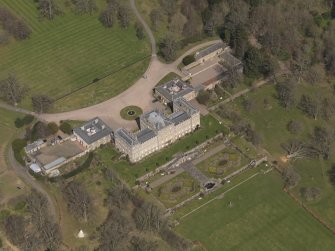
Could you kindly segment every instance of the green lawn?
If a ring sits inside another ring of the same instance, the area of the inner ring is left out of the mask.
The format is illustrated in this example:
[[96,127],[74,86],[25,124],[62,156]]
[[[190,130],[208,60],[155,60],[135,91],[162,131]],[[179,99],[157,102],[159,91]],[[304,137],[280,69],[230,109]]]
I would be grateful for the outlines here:
[[137,106],[127,106],[120,111],[120,115],[123,119],[128,120],[134,120],[140,116],[143,112],[141,108]]
[[124,179],[131,186],[135,184],[135,180],[139,177],[165,163],[170,160],[171,160],[172,156],[179,152],[184,152],[191,149],[210,138],[216,135],[220,132],[224,131],[224,127],[217,122],[212,116],[208,115],[201,118],[201,128],[193,133],[187,135],[171,145],[138,163],[134,164],[130,164],[126,161],[122,161],[114,164],[113,167],[117,170],[123,180]]
[[274,170],[266,175],[260,174],[227,193],[223,199],[215,201],[203,207],[199,210],[181,220],[181,224],[177,226],[177,231],[186,237],[194,240],[198,240],[209,250],[283,250],[287,251],[306,250],[334,250],[335,244],[335,239],[332,234],[328,230],[309,215],[284,192],[282,190],[282,180]]
[[[141,41],[137,39],[133,25],[126,29],[121,29],[116,21],[113,29],[105,29],[98,20],[99,11],[92,15],[76,15],[63,5],[64,14],[51,21],[38,19],[38,12],[33,0],[0,0],[0,4],[7,6],[21,17],[25,19],[32,30],[31,38],[19,42],[11,41],[8,45],[0,47],[0,79],[6,77],[8,73],[14,72],[20,81],[30,88],[30,95],[38,93],[47,94],[57,100],[53,111],[63,111],[91,105],[105,100],[122,92],[135,82],[143,73],[148,65],[150,52],[150,48],[147,39]],[[22,106],[31,108],[30,96],[23,100]],[[106,4],[104,0],[97,1],[101,11]],[[102,79],[90,85],[94,79]],[[62,7],[63,1],[57,1]]]
[[[261,134],[262,140],[262,146],[274,156],[278,158],[286,154],[281,146],[281,144],[286,142],[290,139],[306,139],[312,132],[315,125],[334,125],[334,119],[329,121],[325,121],[321,119],[316,120],[306,117],[300,110],[295,107],[287,110],[280,106],[274,96],[276,92],[273,85],[268,85],[248,94],[246,98],[255,101],[256,106],[253,112],[246,112],[242,105],[244,98],[240,98],[227,106],[241,114],[242,118],[247,119],[254,127],[257,132]],[[321,189],[321,196],[318,200],[310,202],[305,202],[308,206],[324,220],[330,224],[335,228],[335,211],[334,207],[335,199],[335,188],[330,184],[327,172],[335,161],[334,155],[330,160],[326,161],[320,160],[301,160],[290,163],[297,170],[301,177],[300,183],[294,190],[296,195],[300,196],[300,189],[306,187],[317,187]],[[315,87],[300,85],[297,94],[306,93],[313,96],[317,92],[312,88],[316,88],[323,93],[330,92],[327,86],[322,85]],[[287,130],[287,123],[292,119],[301,121],[303,127],[301,131],[294,135]],[[264,106],[264,98],[268,99],[269,105]]]
[[4,147],[4,146],[7,142],[13,135],[16,131],[17,130],[15,126],[14,122],[16,118],[22,118],[23,116],[22,114],[14,112],[11,112],[4,109],[0,108],[0,119],[1,117],[0,126],[0,146]]

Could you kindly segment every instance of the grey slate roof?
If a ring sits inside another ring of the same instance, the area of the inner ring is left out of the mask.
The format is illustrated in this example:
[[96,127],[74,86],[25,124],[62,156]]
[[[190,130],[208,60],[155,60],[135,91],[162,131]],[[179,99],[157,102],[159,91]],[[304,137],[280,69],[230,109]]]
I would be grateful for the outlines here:
[[177,125],[189,119],[190,117],[190,115],[183,111],[179,111],[174,113],[169,117],[172,122],[176,125]]
[[183,81],[177,78],[174,79],[169,81],[155,88],[155,90],[165,97],[165,98],[171,102],[172,101],[179,98],[184,96],[194,91],[194,88]]
[[44,141],[41,139],[39,139],[35,141],[30,144],[29,144],[25,147],[24,148],[27,153],[37,148],[43,144],[44,144]]
[[176,111],[180,110],[180,109],[184,110],[190,115],[192,115],[198,112],[198,110],[192,105],[184,99],[183,98],[179,98],[179,99],[174,101],[173,104],[173,110]]
[[138,132],[136,136],[137,136],[137,138],[138,142],[142,144],[143,143],[155,137],[156,137],[156,133],[150,129],[146,128]]
[[149,126],[155,130],[160,130],[167,126],[171,125],[171,123],[168,119],[162,112],[157,109],[155,109],[151,111],[142,115],[141,116],[141,120],[144,120],[147,124],[148,122]]
[[137,144],[137,139],[129,132],[125,129],[124,128],[120,128],[115,131],[115,135],[119,136],[119,137],[129,145],[133,145]]
[[156,137],[156,133],[150,129],[146,128],[142,130],[141,130],[134,134],[130,132],[123,128],[119,128],[121,129],[116,130],[115,135],[119,136],[123,141],[129,145],[132,145],[141,144],[155,137]]
[[218,42],[220,43],[217,43],[213,45],[212,45],[207,48],[196,53],[195,54],[195,59],[198,60],[212,53],[221,48],[225,48],[226,46],[226,44],[222,42]]
[[43,169],[46,170],[52,169],[54,167],[60,164],[66,160],[66,158],[64,157],[60,157],[55,160],[43,166]]
[[73,131],[84,141],[89,145],[111,134],[112,133],[112,129],[103,122],[99,117],[95,117],[84,124],[80,127],[74,128]]

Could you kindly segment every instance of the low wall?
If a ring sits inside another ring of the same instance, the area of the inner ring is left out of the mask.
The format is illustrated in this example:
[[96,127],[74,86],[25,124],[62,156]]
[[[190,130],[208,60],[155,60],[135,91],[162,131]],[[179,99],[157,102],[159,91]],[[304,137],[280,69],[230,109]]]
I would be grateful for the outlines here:
[[50,169],[46,170],[43,169],[43,168],[42,166],[43,171],[46,175],[50,174],[51,172],[68,163],[75,160],[76,159],[81,157],[85,155],[90,151],[88,150],[86,150],[72,157],[67,159],[63,162],[55,166]]
[[[138,182],[142,182],[155,175],[163,171],[173,170],[181,164],[185,162],[200,156],[201,155],[197,151],[204,148],[205,147],[217,139],[223,137],[223,133],[219,133],[219,134],[213,137],[192,149],[184,153],[180,156],[178,156],[174,158],[170,161],[164,164],[152,171],[144,175],[137,179]],[[204,154],[204,151],[200,153]]]

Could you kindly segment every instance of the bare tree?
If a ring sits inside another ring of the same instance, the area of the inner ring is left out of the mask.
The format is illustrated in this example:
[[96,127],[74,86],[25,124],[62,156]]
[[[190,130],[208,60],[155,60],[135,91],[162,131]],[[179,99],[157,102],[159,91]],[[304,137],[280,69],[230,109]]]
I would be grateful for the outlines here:
[[130,192],[126,186],[122,184],[118,185],[108,191],[108,195],[106,201],[106,202],[109,207],[111,207],[115,206],[121,209],[125,208],[127,205],[131,196]]
[[288,82],[284,83],[280,83],[276,86],[277,96],[278,99],[280,104],[286,109],[287,109],[295,103],[295,91],[294,84],[291,82]]
[[17,79],[15,75],[10,74],[5,80],[0,83],[0,95],[9,103],[13,105],[16,105],[24,98],[28,91],[28,89],[20,84]]
[[139,208],[135,208],[133,215],[134,220],[136,224],[136,227],[140,230],[145,230],[155,232],[159,231],[161,228],[165,226],[165,220],[162,212],[158,207],[153,204],[149,202],[144,202]]
[[69,210],[75,217],[84,221],[85,222],[87,222],[90,217],[92,216],[93,212],[93,206],[92,201],[85,187],[79,183],[75,181],[71,181],[63,190],[63,194],[67,203]]
[[[30,28],[29,28],[23,20],[19,19],[16,15],[12,14],[10,10],[2,6],[0,6],[0,22],[4,30],[11,34],[14,38],[18,40],[22,40],[27,38],[30,36],[31,32]],[[0,44],[8,41],[7,33],[3,33],[2,36],[2,43],[0,40]]]
[[148,240],[147,239],[136,236],[133,236],[130,241],[131,247],[130,245],[130,250],[135,251],[156,251],[158,247],[158,246],[157,242]]
[[72,0],[73,3],[75,7],[76,13],[81,14],[88,14],[92,15],[98,9],[95,0]]
[[23,217],[18,215],[9,215],[5,220],[4,225],[4,229],[7,237],[11,243],[19,247],[24,244],[25,240],[25,231],[26,225],[25,221]]
[[287,168],[285,168],[282,175],[284,180],[285,187],[290,188],[292,188],[296,186],[299,182],[301,177],[300,176],[293,168],[289,167]]
[[51,20],[56,16],[62,14],[62,12],[59,7],[55,2],[54,0],[38,0],[38,9],[40,13],[41,16],[50,20]]
[[290,140],[289,142],[282,144],[282,148],[286,151],[286,158],[293,161],[295,160],[308,158],[312,157],[312,151],[309,146],[302,142],[297,140]]
[[44,224],[47,217],[48,219],[48,202],[46,198],[40,193],[35,190],[32,190],[32,191],[26,199],[27,207],[28,211],[31,213],[32,219],[32,220],[39,230]]
[[97,250],[101,251],[124,250],[125,243],[124,243],[128,236],[130,230],[129,225],[127,218],[123,215],[119,209],[114,209],[110,211],[110,212],[106,220],[103,224],[99,229],[100,235],[100,241],[101,243]]
[[32,97],[32,103],[34,111],[41,113],[45,112],[52,107],[53,103],[53,101],[49,96],[45,95],[36,95]]
[[100,20],[100,21],[104,26],[109,28],[113,26],[114,22],[114,18],[112,12],[108,10],[105,10],[101,12],[99,20]]
[[318,99],[315,99],[307,95],[302,95],[299,104],[300,109],[309,116],[315,119],[315,120],[317,119],[320,112],[320,104]]
[[162,16],[161,12],[157,9],[153,9],[150,13],[150,18],[153,25],[154,32],[155,30],[156,32],[160,24],[162,17]]
[[175,38],[170,34],[168,34],[162,41],[160,44],[159,49],[160,47],[160,52],[164,59],[168,61],[172,61],[175,57],[176,56],[176,52],[179,47],[178,43],[177,43]]
[[129,27],[131,19],[131,13],[128,7],[123,5],[120,5],[118,9],[118,16],[121,26],[121,27],[125,28]]

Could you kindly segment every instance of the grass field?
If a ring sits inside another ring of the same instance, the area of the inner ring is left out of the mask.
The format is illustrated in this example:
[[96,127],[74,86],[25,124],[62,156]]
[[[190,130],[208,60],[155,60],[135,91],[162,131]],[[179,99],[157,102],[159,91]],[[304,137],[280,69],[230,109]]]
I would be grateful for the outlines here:
[[[33,31],[30,38],[20,42],[12,41],[7,45],[0,47],[0,79],[6,77],[8,73],[15,73],[20,81],[31,88],[30,95],[38,93],[47,94],[56,99],[55,111],[69,110],[97,103],[116,95],[129,87],[145,70],[149,62],[150,48],[146,39],[142,41],[137,39],[133,25],[126,29],[121,29],[116,21],[113,29],[105,29],[98,20],[99,11],[92,15],[76,15],[70,10],[63,7],[64,15],[57,17],[51,21],[39,20],[37,10],[33,0],[0,0],[0,4],[7,6],[18,15],[24,18]],[[31,108],[30,96],[23,101],[22,106]],[[106,1],[97,0],[100,10],[104,8]],[[85,88],[72,94],[71,93],[85,86]],[[90,85],[95,79],[102,79]],[[56,1],[62,6],[63,1]],[[131,18],[135,21],[135,17]]]
[[[256,109],[252,112],[246,112],[243,106],[243,98],[237,99],[234,103],[230,103],[228,106],[241,114],[243,118],[248,120],[254,127],[257,132],[261,134],[262,140],[262,146],[274,156],[279,158],[285,154],[281,144],[295,138],[302,139],[307,138],[312,132],[315,125],[327,126],[335,124],[333,120],[325,121],[321,119],[315,120],[307,117],[298,109],[294,107],[286,111],[285,109],[280,106],[274,96],[276,92],[273,85],[268,85],[248,94],[247,99],[256,101]],[[301,160],[290,163],[297,170],[301,177],[300,183],[294,190],[295,194],[299,196],[301,188],[308,187],[317,187],[321,189],[321,196],[318,200],[310,202],[304,202],[316,213],[324,220],[330,224],[335,228],[335,210],[333,206],[335,202],[335,188],[330,184],[327,172],[335,161],[335,157],[327,161],[321,160]],[[292,119],[302,121],[303,127],[301,131],[294,135],[287,130],[287,123]],[[299,94],[304,93],[308,93],[312,95],[316,93],[310,86],[299,86]],[[326,86],[318,86],[318,91],[325,92],[329,92]],[[265,107],[263,102],[264,98],[268,99],[269,104]]]
[[334,250],[335,244],[335,239],[330,231],[316,221],[294,202],[286,193],[282,191],[282,180],[274,170],[266,175],[260,174],[249,180],[226,194],[223,199],[217,200],[203,207],[199,210],[181,220],[181,224],[177,227],[177,231],[187,237],[193,240],[198,240],[209,250],[283,250],[287,251],[306,250]]

